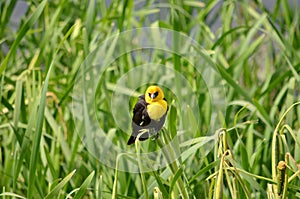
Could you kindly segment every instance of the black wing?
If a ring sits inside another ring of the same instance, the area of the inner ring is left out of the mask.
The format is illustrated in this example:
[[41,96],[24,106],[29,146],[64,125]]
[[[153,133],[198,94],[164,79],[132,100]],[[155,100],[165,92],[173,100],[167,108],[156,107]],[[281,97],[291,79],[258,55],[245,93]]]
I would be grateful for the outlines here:
[[[154,129],[155,132],[157,132],[161,129],[164,124],[166,116],[166,113],[159,121],[151,120],[147,112],[147,103],[145,100],[144,95],[143,95],[139,97],[139,101],[136,104],[133,110],[132,127],[132,134],[127,143],[129,145],[134,143],[138,134],[144,129]],[[139,138],[140,142],[141,141],[148,139],[149,135],[148,133],[143,133]]]
[[143,95],[139,97],[139,101],[135,104],[135,106],[133,110],[133,115],[132,122],[139,126],[147,126],[151,121],[151,120],[147,112],[147,102],[145,100],[144,95]]

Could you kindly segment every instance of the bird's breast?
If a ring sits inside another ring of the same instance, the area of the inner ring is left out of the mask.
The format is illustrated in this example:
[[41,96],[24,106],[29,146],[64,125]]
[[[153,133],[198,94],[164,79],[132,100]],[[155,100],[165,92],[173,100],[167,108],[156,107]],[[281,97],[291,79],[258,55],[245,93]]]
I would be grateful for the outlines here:
[[165,114],[167,110],[167,104],[164,104],[164,102],[154,102],[148,105],[147,106],[147,110],[149,117],[153,120],[159,121]]

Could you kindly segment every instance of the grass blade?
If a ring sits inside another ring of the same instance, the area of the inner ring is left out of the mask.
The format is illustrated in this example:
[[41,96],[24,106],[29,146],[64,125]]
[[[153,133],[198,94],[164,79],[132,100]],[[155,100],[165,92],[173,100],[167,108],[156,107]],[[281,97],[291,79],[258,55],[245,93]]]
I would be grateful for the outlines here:
[[46,103],[46,92],[47,92],[50,75],[54,64],[54,62],[51,63],[53,64],[51,64],[45,80],[44,86],[42,90],[40,102],[37,117],[36,132],[35,130],[34,138],[30,160],[29,177],[29,181],[27,197],[31,199],[33,195],[33,190],[35,182],[35,175],[37,162],[38,158],[37,159],[39,149],[42,132],[43,123],[44,119],[44,115]]
[[6,68],[8,64],[11,57],[16,53],[17,49],[17,48],[23,37],[25,37],[26,34],[29,30],[35,23],[39,18],[43,11],[47,2],[47,0],[45,0],[41,2],[32,15],[26,22],[18,33],[16,38],[7,55],[2,63],[1,62],[0,69],[0,76]]
[[49,199],[56,198],[55,196],[57,195],[66,184],[67,183],[68,183],[73,176],[75,174],[76,170],[74,170],[69,174],[59,183],[52,189],[45,198],[45,199]]
[[82,184],[79,189],[75,196],[74,195],[74,199],[79,199],[83,197],[85,193],[86,190],[90,184],[94,176],[95,172],[96,171],[92,171],[90,174]]

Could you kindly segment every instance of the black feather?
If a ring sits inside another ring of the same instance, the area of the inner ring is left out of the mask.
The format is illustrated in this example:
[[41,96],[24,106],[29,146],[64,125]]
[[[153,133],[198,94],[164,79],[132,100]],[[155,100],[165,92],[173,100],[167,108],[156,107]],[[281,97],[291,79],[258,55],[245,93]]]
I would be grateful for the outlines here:
[[[166,113],[159,121],[153,120],[152,121],[147,112],[147,105],[148,105],[145,99],[144,95],[143,95],[139,97],[139,101],[135,104],[135,106],[133,110],[132,127],[132,133],[127,143],[129,145],[134,143],[138,134],[140,134],[144,129],[148,129],[152,132],[157,133],[163,126],[165,121],[166,115]],[[139,138],[140,142],[149,138],[149,133],[143,133]]]

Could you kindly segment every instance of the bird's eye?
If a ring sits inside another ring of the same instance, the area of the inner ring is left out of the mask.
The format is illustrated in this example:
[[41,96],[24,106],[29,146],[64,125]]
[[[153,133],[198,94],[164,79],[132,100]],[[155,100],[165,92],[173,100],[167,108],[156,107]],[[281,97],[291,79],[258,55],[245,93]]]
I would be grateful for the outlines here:
[[158,95],[158,91],[157,91],[154,93],[155,97],[159,96]]
[[151,93],[148,93],[149,97],[151,97]]

